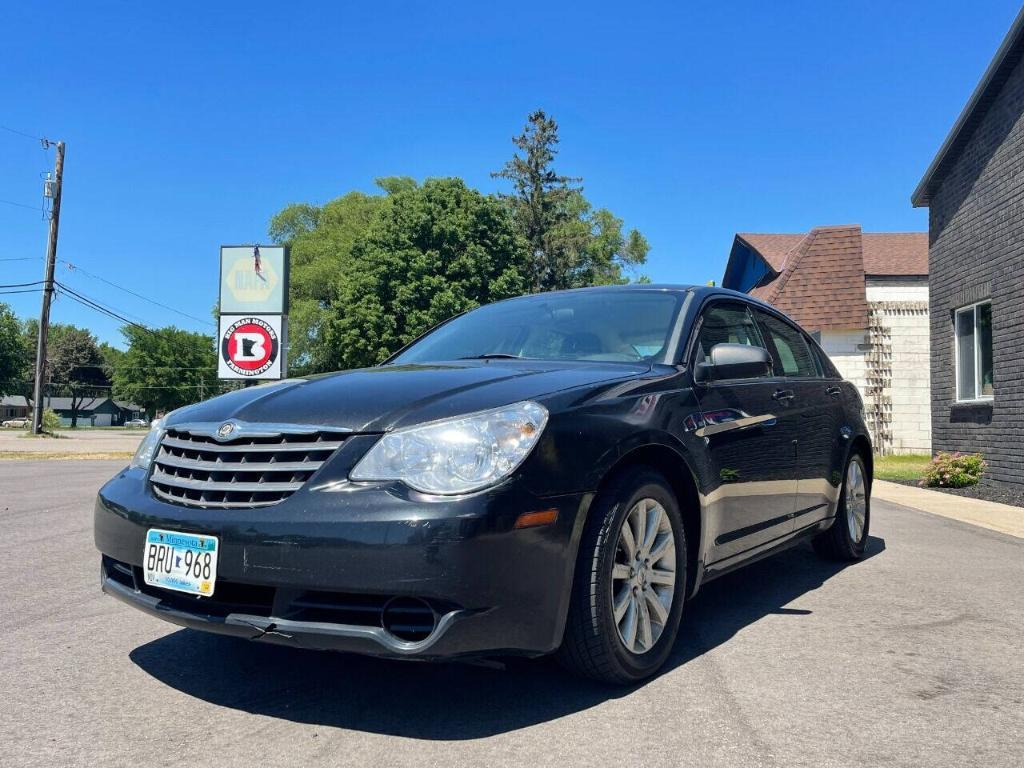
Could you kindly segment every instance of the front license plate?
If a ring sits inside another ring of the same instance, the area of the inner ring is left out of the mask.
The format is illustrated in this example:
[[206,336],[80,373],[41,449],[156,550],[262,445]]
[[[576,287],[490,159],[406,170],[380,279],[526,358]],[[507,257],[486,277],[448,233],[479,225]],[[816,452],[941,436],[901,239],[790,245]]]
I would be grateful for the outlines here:
[[172,590],[204,596],[212,596],[215,586],[218,549],[218,538],[211,536],[154,529],[150,529],[147,534],[143,558],[144,579],[146,584]]

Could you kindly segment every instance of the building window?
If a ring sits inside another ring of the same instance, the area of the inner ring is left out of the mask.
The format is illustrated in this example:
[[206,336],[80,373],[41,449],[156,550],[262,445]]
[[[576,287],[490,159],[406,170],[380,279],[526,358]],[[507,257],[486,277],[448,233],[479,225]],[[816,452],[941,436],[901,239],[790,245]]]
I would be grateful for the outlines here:
[[985,301],[957,310],[955,314],[955,345],[957,401],[967,402],[992,399],[994,394],[993,380],[992,331],[991,302]]

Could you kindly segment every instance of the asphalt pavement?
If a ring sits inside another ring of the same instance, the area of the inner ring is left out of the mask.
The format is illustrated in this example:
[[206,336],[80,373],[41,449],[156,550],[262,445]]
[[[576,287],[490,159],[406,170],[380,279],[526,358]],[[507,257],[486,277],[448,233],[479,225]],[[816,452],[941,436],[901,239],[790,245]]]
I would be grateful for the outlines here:
[[681,639],[667,669],[652,681],[631,689],[610,688],[571,678],[550,661],[512,660],[505,669],[391,662],[261,645],[179,629],[104,597],[98,589],[98,555],[92,544],[92,499],[98,486],[125,462],[77,461],[0,461],[0,764],[7,766],[462,766],[914,766],[1022,766],[1024,758],[1024,540],[881,501],[874,506],[868,558],[847,568],[822,562],[804,545],[713,582],[687,607]]

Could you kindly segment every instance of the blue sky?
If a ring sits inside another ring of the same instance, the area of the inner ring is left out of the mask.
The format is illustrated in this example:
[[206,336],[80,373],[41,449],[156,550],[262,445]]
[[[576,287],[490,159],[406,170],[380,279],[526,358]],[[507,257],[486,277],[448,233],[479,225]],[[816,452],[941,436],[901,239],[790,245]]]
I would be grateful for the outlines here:
[[[658,282],[702,282],[719,278],[735,231],[802,231],[819,224],[860,223],[868,231],[925,230],[928,213],[910,207],[909,196],[994,53],[1020,6],[1007,0],[892,2],[569,3],[377,2],[369,3],[45,3],[9,3],[0,14],[0,125],[68,143],[59,255],[87,272],[58,268],[58,278],[88,296],[146,323],[212,331],[210,327],[129,295],[87,274],[101,276],[205,321],[216,298],[218,245],[265,240],[271,214],[292,201],[323,202],[353,189],[372,191],[374,176],[460,176],[486,192],[499,189],[488,173],[503,164],[529,110],[542,106],[561,125],[560,171],[582,177],[592,203],[609,208],[647,236],[653,246],[645,273]],[[38,211],[0,203],[0,284],[40,280],[47,228]],[[36,207],[53,154],[29,139],[0,129],[0,199]],[[54,306],[53,319],[87,326],[103,340],[118,341],[118,323],[61,298]],[[0,296],[22,316],[38,314],[37,294]]]

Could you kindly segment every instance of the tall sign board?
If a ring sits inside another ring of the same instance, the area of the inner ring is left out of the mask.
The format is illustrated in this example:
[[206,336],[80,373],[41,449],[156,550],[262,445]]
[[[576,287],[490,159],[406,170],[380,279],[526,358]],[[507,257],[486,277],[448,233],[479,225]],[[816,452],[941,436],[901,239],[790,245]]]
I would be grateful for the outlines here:
[[221,246],[219,307],[220,317],[218,344],[218,375],[220,379],[275,380],[286,377],[287,322],[289,271],[289,254],[286,246],[245,245],[241,246]]

